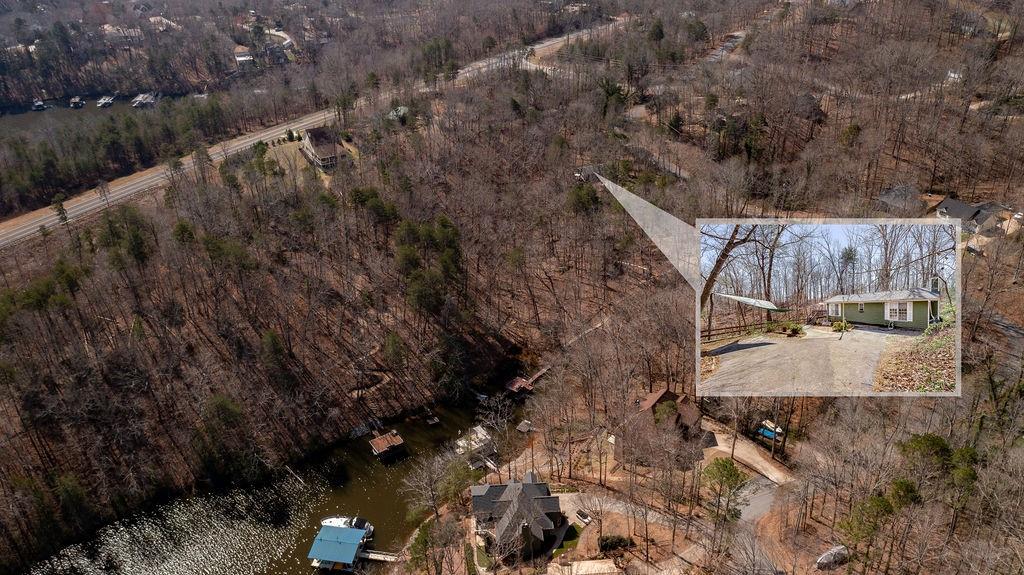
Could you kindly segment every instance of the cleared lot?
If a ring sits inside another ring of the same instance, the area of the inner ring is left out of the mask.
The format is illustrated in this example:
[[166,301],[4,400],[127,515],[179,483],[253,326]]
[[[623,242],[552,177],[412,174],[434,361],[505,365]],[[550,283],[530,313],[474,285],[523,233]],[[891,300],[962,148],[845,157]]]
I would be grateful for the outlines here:
[[806,325],[807,336],[792,339],[781,335],[758,335],[715,351],[719,361],[717,370],[698,384],[698,394],[705,395],[747,396],[752,395],[872,395],[874,375],[883,351],[891,342],[919,336],[917,332],[860,327],[842,334]]

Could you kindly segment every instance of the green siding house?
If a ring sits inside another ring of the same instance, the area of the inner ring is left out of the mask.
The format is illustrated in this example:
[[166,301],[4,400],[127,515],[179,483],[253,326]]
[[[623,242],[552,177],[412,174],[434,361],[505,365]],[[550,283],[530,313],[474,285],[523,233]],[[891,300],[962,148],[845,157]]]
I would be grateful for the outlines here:
[[855,323],[920,330],[924,330],[930,322],[939,318],[939,293],[923,288],[905,290],[833,296],[824,302],[827,306],[826,313],[829,321],[839,321],[844,320]]

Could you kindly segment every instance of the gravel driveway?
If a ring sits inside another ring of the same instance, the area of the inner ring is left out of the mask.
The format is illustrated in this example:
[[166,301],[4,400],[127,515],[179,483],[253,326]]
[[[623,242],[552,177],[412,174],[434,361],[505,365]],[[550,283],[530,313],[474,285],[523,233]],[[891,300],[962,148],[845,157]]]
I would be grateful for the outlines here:
[[698,384],[698,394],[716,396],[787,395],[832,396],[865,395],[873,393],[874,374],[883,351],[892,342],[900,339],[919,336],[918,332],[899,330],[878,329],[861,326],[842,334],[806,325],[806,337],[789,338],[779,334],[759,335],[716,350],[719,360],[718,370]]

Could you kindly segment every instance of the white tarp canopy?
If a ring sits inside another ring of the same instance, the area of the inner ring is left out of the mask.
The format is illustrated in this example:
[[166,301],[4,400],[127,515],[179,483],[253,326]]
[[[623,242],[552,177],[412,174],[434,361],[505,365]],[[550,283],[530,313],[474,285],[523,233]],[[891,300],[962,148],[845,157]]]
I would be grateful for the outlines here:
[[777,307],[776,305],[768,301],[734,295],[724,294],[715,292],[713,295],[731,299],[750,306],[771,311],[776,311],[778,312],[787,311],[786,309]]

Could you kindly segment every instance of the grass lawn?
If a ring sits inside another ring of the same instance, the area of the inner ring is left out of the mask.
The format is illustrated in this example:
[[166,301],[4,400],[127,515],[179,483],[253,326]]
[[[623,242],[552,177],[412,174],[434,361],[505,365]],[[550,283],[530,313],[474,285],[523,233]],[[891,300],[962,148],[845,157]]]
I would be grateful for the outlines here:
[[468,575],[477,575],[477,570],[474,561],[474,550],[473,546],[469,543],[465,543],[464,550],[464,558]]
[[569,526],[561,543],[553,552],[553,558],[557,557],[566,552],[573,549],[578,545],[582,529],[583,528],[574,523]]
[[477,560],[481,567],[485,569],[489,570],[493,567],[494,563],[493,559],[487,552],[484,546],[477,546],[476,550],[476,554]]

